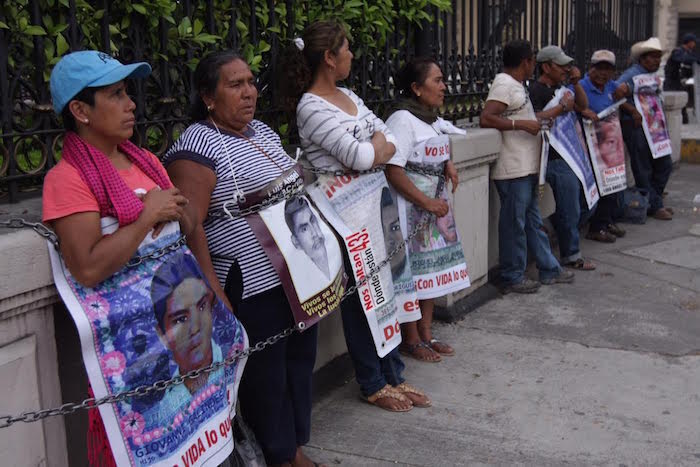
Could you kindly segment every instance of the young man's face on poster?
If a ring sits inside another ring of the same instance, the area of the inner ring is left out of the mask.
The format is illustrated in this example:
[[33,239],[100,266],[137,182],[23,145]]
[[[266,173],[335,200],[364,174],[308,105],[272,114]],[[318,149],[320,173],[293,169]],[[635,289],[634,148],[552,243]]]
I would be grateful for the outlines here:
[[191,277],[183,280],[167,298],[166,309],[163,319],[161,340],[170,351],[182,374],[206,366],[212,362],[212,308],[215,297],[213,292],[203,280]]
[[624,154],[621,135],[617,130],[618,126],[613,122],[602,121],[598,123],[599,127],[596,133],[600,156],[607,167],[615,167],[624,164]]
[[[403,242],[403,235],[401,229],[398,208],[395,200],[391,195],[389,189],[385,187],[382,192],[381,203],[381,216],[382,226],[385,242],[385,247],[387,255]],[[401,249],[392,257],[390,262],[393,276],[398,277],[404,269],[406,261],[406,256],[405,249]]]
[[303,251],[327,277],[330,275],[325,241],[318,218],[313,212],[308,204],[298,197],[294,202],[300,203],[297,209],[291,213],[291,222],[287,222],[292,234],[291,239],[294,247]]

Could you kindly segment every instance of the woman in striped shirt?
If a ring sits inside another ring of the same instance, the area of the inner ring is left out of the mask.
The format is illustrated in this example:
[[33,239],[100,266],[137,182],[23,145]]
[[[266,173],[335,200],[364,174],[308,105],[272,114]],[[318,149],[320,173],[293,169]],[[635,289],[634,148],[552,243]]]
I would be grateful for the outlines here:
[[[195,84],[197,95],[193,97],[191,116],[195,123],[188,127],[166,155],[164,162],[174,183],[197,209],[196,226],[189,238],[189,245],[216,292],[232,301],[236,315],[245,327],[251,343],[261,341],[294,325],[291,310],[277,274],[251,229],[242,217],[230,218],[221,216],[225,203],[238,205],[244,195],[260,190],[296,164],[284,151],[279,136],[265,124],[254,119],[257,95],[254,77],[246,62],[234,52],[222,51],[210,54],[201,60],[195,72]],[[317,330],[315,326],[302,333],[296,333],[249,357],[239,391],[242,416],[253,430],[269,465],[311,466],[315,464],[301,451],[310,437],[311,379],[316,353]]]
[[[350,90],[335,85],[349,76],[353,55],[349,48],[347,35],[340,24],[323,21],[311,24],[285,55],[283,90],[289,109],[296,109],[296,118],[302,148],[308,161],[316,168],[335,170],[366,170],[385,163],[394,155],[397,142],[381,119],[365,106],[362,100]],[[384,409],[397,412],[410,410],[413,406],[428,407],[431,401],[425,394],[407,384],[401,375],[404,365],[396,348],[382,358],[378,357],[359,296],[355,294],[341,304],[344,330],[348,350],[355,368],[356,377],[365,400]]]

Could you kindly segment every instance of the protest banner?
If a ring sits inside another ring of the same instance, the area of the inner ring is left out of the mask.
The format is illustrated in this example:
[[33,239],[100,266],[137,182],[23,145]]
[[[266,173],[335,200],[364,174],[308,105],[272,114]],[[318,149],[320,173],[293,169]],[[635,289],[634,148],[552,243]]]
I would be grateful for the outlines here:
[[[342,254],[339,243],[329,225],[303,193],[299,192],[296,196],[282,200],[258,212],[245,216],[246,220],[269,258],[279,277],[299,329],[306,329],[337,309],[346,287],[347,279],[344,271]],[[302,169],[298,166],[285,172],[258,192],[246,195],[246,201],[240,208],[261,203],[285,190],[303,188]]]
[[[410,267],[417,292],[418,299],[427,299],[439,297],[469,287],[470,279],[454,217],[452,206],[443,179],[437,175],[429,175],[424,172],[444,173],[444,167],[450,156],[450,143],[448,135],[440,135],[428,139],[416,145],[406,167],[407,175],[418,189],[431,198],[441,198],[450,206],[447,215],[439,218],[432,218],[428,224],[421,228],[408,244],[408,253],[410,260]],[[399,195],[399,210],[402,229],[407,234],[426,218],[427,212]],[[420,172],[410,169],[417,168]]]
[[[135,254],[142,256],[163,250],[165,254],[125,267],[93,288],[85,287],[76,281],[55,249],[50,244],[49,249],[55,284],[75,323],[80,337],[83,358],[90,384],[97,399],[176,377],[223,360],[248,347],[245,330],[232,313],[210,288],[193,255],[180,239],[179,224],[171,221],[155,240],[149,232]],[[148,395],[98,407],[117,466],[195,467],[222,464],[232,451],[234,442],[231,429],[231,419],[234,414],[238,386],[246,360],[240,359],[235,363]],[[102,218],[103,235],[113,234],[118,228],[118,221],[112,218]]]
[[593,169],[600,195],[603,196],[624,190],[627,185],[624,143],[619,118],[618,111],[608,112],[606,108],[599,114],[600,120],[596,122],[584,120],[584,129],[589,149]]
[[[392,272],[410,268],[405,255],[405,249],[401,249],[386,267],[381,268],[377,274],[370,275],[402,239],[398,239],[394,233],[389,232],[395,224],[396,214],[388,215],[388,205],[387,198],[391,194],[383,171],[367,174],[321,175],[307,190],[319,210],[344,240],[356,283],[368,277],[368,281],[357,289],[379,357],[385,356],[401,342],[400,324],[420,318],[420,311],[412,309],[416,297],[405,293],[401,309],[395,294]],[[404,307],[411,312],[399,312]]]
[[[551,126],[546,132],[546,136],[549,142],[550,146],[554,148],[569,166],[577,177],[582,185],[588,208],[592,208],[599,198],[599,194],[582,129],[575,112],[568,112],[553,119]],[[557,105],[563,96],[567,93],[573,92],[565,88],[561,88],[556,91],[555,95],[543,110],[548,110]]]
[[544,188],[543,186],[546,182],[546,174],[548,162],[548,156],[550,147],[549,142],[547,135],[547,130],[541,131],[541,135],[542,140],[540,154],[540,165],[538,183],[540,186],[540,194]]
[[663,109],[663,102],[661,96],[661,84],[660,77],[653,73],[637,75],[633,77],[634,87],[634,99],[635,107],[642,117],[642,125],[653,159],[671,155],[672,151],[672,145]]

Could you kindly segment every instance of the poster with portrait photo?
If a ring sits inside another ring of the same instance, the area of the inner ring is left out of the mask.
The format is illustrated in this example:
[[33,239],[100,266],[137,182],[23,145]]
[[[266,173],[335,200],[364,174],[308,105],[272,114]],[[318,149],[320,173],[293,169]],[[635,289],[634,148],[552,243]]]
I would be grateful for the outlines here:
[[[555,118],[546,134],[549,143],[570,167],[581,183],[588,208],[591,209],[597,202],[600,196],[598,190],[582,128],[575,112],[568,112]],[[557,90],[554,97],[547,105],[544,110],[548,110],[559,104],[562,97],[567,93],[572,94],[571,90],[562,87]]]
[[[278,274],[298,327],[303,331],[337,309],[346,286],[347,280],[344,272],[341,248],[334,233],[323,217],[302,191],[295,196],[288,197],[258,212],[246,216],[246,221],[260,243]],[[292,188],[303,188],[303,180],[298,166],[285,172],[257,193],[247,195],[246,205],[259,204],[281,190]]]
[[633,77],[634,87],[634,99],[635,107],[642,117],[642,127],[653,158],[658,158],[671,155],[672,151],[672,146],[663,108],[663,102],[660,94],[661,90],[661,86],[660,77],[653,73],[643,74]]
[[[400,323],[416,319],[416,314],[401,313],[396,297],[392,274],[392,263],[379,267],[395,243],[395,238],[385,233],[385,226],[390,229],[393,222],[386,211],[382,222],[382,198],[389,188],[383,171],[369,174],[321,175],[307,189],[315,204],[336,231],[343,238],[356,283],[366,280],[364,284],[358,287],[358,293],[374,342],[378,356],[383,357],[401,343]],[[399,263],[394,264],[398,269]],[[376,274],[371,273],[378,270]]]
[[[190,250],[184,245],[155,259],[148,259],[133,267],[125,267],[93,288],[85,287],[75,280],[54,248],[49,246],[50,256],[55,284],[75,323],[80,337],[83,358],[90,384],[97,399],[186,374],[232,357],[248,346],[245,330],[232,313],[213,292]],[[217,465],[224,461],[232,451],[234,442],[231,429],[238,386],[246,360],[241,358],[235,363],[148,395],[98,407],[117,466],[194,466]],[[135,254],[142,256],[175,243],[180,238],[179,225],[171,221],[155,240],[148,234]],[[113,234],[119,227],[116,219],[103,218],[103,234]]]
[[381,219],[386,249],[388,253],[396,250],[390,261],[394,292],[400,316],[399,322],[403,323],[419,320],[421,316],[421,312],[412,271],[410,265],[409,252],[407,247],[398,248],[404,240],[405,235],[402,229],[399,211],[400,195],[388,187],[383,187],[381,192],[380,205]]
[[[468,270],[454,216],[453,208],[443,180],[438,175],[430,175],[416,171],[443,173],[445,164],[450,159],[450,143],[448,135],[440,135],[428,139],[416,145],[411,158],[412,163],[406,167],[406,174],[418,189],[431,198],[440,197],[450,206],[447,215],[439,218],[434,217],[418,231],[408,244],[408,253],[418,300],[438,297],[461,290],[470,286]],[[399,196],[399,211],[403,230],[406,236],[427,218],[427,212]]]
[[603,196],[624,190],[627,186],[624,144],[618,112],[614,110],[596,122],[585,120],[584,127],[593,169],[600,195]]

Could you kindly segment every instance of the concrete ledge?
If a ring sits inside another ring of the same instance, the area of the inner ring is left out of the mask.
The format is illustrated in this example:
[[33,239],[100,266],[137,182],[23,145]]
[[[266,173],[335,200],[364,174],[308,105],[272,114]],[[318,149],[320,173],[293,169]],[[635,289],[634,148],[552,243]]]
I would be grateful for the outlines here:
[[684,91],[663,91],[664,111],[680,110],[685,107],[688,102],[688,93]]
[[672,152],[671,157],[674,165],[681,161],[681,136],[682,116],[681,111],[688,101],[688,94],[684,91],[668,91],[663,93],[664,111],[666,115],[667,124],[672,144]]
[[502,145],[501,132],[493,129],[469,128],[465,136],[457,135],[450,136],[451,144],[452,160],[457,165],[465,162],[474,161],[474,163],[483,163],[482,158],[494,160],[499,152]]
[[434,312],[434,318],[438,320],[451,323],[459,321],[464,318],[467,314],[475,310],[489,301],[499,296],[501,294],[495,286],[484,281],[484,284],[478,287],[470,294],[454,302],[448,307],[436,306]]

